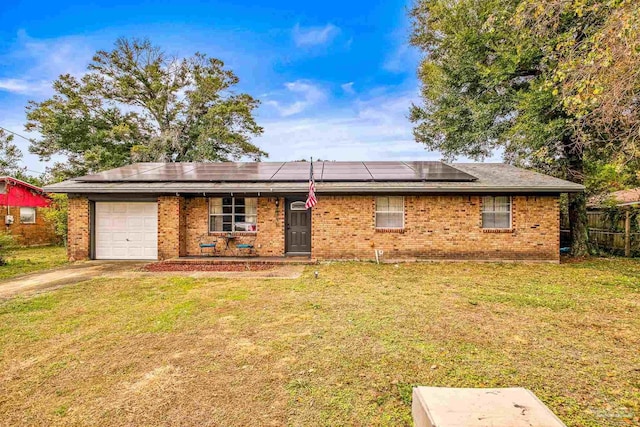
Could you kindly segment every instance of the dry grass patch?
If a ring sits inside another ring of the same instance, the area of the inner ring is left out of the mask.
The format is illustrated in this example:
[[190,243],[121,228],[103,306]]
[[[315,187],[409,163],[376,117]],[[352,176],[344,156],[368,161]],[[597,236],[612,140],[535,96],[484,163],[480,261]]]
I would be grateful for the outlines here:
[[[410,425],[411,386],[418,385],[473,387],[529,387],[570,426],[627,425],[640,422],[640,315],[640,264],[633,261],[604,259],[575,264],[553,265],[485,264],[409,264],[396,266],[354,263],[313,266],[298,280],[207,279],[148,277],[137,280],[99,279],[30,298],[19,298],[0,304],[0,424],[61,425],[106,424],[163,425]],[[313,279],[313,270],[319,270],[319,279]]]

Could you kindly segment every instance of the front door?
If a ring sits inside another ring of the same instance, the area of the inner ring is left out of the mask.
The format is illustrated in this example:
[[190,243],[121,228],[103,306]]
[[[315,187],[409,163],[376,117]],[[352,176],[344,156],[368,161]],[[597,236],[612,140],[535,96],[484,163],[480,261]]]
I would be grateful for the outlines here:
[[309,254],[311,251],[311,210],[304,209],[305,201],[300,199],[292,198],[285,198],[286,229],[285,246],[287,254]]

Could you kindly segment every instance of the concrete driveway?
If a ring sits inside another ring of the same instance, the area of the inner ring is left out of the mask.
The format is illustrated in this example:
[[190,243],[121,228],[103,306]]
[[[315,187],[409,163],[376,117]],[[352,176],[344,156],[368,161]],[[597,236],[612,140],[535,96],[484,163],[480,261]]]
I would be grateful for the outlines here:
[[28,294],[43,290],[81,282],[103,276],[112,276],[130,272],[146,264],[148,262],[114,261],[86,261],[72,264],[56,269],[33,273],[14,278],[8,279],[4,281],[0,281],[0,298],[9,298],[21,294]]

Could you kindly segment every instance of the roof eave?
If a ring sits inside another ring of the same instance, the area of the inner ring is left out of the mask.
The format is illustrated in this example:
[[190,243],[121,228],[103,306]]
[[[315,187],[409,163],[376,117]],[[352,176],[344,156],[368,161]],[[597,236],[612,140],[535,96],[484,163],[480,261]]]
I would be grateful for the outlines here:
[[[579,186],[572,187],[560,186],[521,186],[517,187],[476,185],[472,186],[394,186],[390,185],[380,186],[327,186],[320,184],[316,184],[317,193],[331,194],[368,193],[374,194],[391,193],[439,194],[446,193],[462,193],[466,194],[491,193],[529,194],[534,193],[568,193],[583,192],[585,187]],[[94,185],[88,186],[51,186],[45,187],[45,191],[53,193],[97,194],[101,193],[110,194],[126,193],[131,194],[172,194],[176,193],[189,194],[212,193],[303,193],[309,190],[306,185],[279,186],[241,186],[235,187],[229,186],[219,187],[205,184],[201,186],[191,186],[187,187],[173,186],[125,186],[121,185],[103,186]]]

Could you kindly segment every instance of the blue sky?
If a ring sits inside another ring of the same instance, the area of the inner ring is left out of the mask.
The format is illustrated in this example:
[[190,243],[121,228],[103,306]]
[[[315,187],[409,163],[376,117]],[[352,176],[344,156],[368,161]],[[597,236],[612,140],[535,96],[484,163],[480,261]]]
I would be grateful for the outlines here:
[[[85,0],[81,1],[17,1],[0,4],[0,125],[24,134],[24,108],[28,100],[41,100],[51,95],[50,83],[61,73],[82,74],[93,52],[98,49],[109,49],[117,37],[146,37],[177,56],[189,56],[198,50],[221,59],[241,78],[239,88],[263,101],[256,116],[266,133],[254,141],[270,154],[269,160],[291,160],[313,156],[333,160],[438,159],[439,155],[414,142],[407,117],[410,104],[418,101],[418,83],[415,75],[419,54],[408,46],[409,24],[407,16],[408,0],[392,0],[378,3],[367,1],[206,1],[202,0],[162,1]],[[15,139],[25,154],[25,162],[32,171],[43,171],[46,166],[27,152],[28,142]]]

